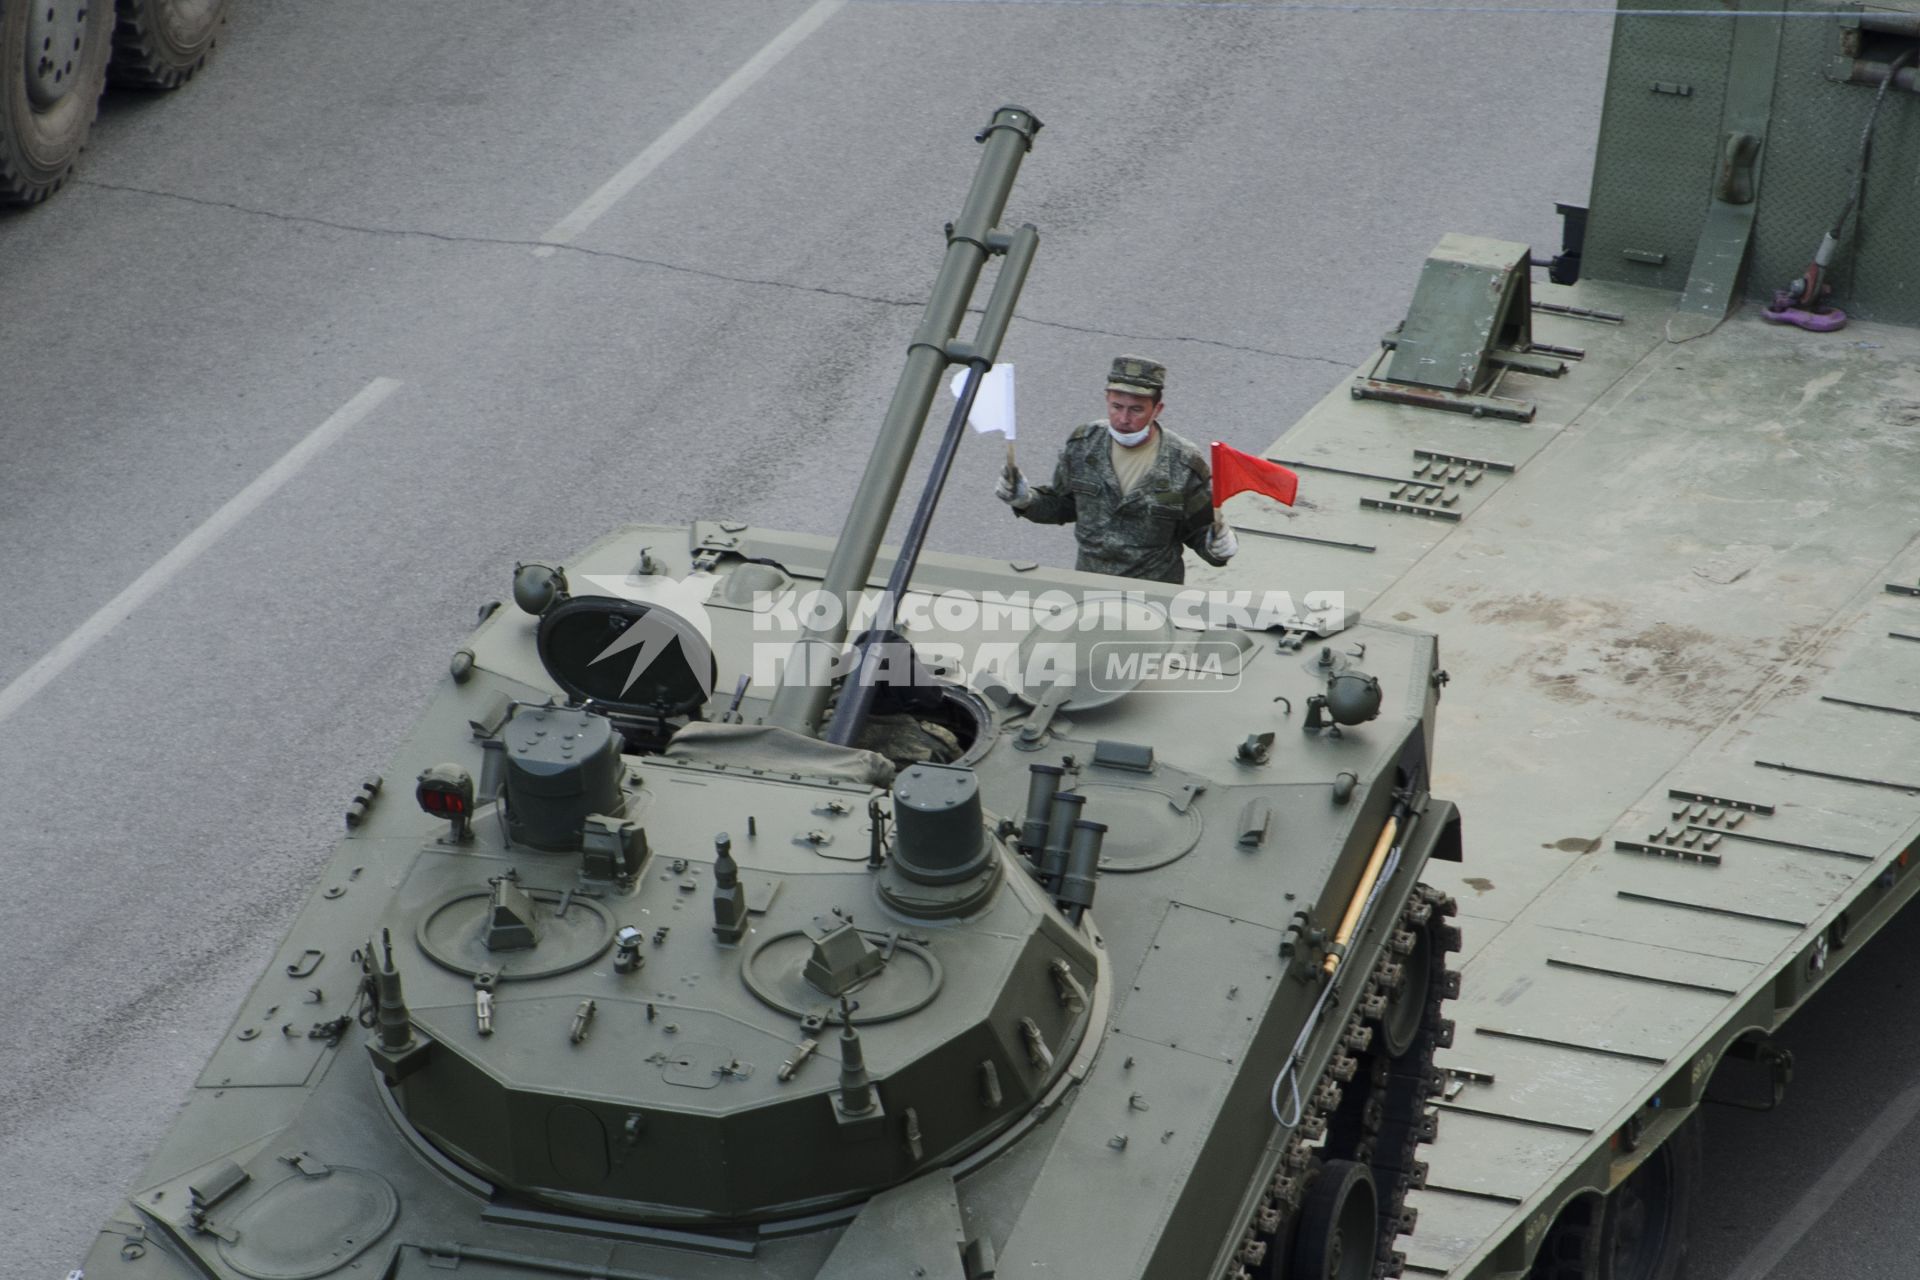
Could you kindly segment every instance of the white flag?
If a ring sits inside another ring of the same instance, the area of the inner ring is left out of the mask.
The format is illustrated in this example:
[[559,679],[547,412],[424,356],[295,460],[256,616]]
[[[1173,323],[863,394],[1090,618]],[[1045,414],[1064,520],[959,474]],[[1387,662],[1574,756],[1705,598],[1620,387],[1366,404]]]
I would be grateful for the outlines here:
[[[996,433],[1004,435],[1009,442],[1015,439],[1014,368],[1013,364],[995,364],[983,376],[968,419],[975,431],[983,434]],[[956,371],[950,385],[956,401],[962,396],[965,382],[970,370],[963,368]]]

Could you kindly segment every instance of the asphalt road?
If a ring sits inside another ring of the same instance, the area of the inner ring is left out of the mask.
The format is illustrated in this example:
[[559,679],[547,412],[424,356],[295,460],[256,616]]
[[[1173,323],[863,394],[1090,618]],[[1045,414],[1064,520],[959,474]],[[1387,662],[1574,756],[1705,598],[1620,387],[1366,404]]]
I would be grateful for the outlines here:
[[[720,516],[824,533],[836,530],[976,158],[968,139],[1001,102],[1019,102],[1047,121],[1008,212],[1043,229],[1042,250],[1003,356],[1018,366],[1024,456],[1038,469],[1068,425],[1095,415],[1106,361],[1126,349],[1169,363],[1168,424],[1188,435],[1259,448],[1313,403],[1400,317],[1421,259],[1448,229],[1557,245],[1552,202],[1585,192],[1610,22],[1592,15],[1339,12],[1269,4],[931,0],[581,0],[536,6],[487,0],[241,0],[214,67],[170,98],[110,97],[77,179],[48,208],[0,218],[0,686],[17,700],[0,731],[0,1228],[7,1276],[64,1276],[140,1166],[307,890],[358,779],[377,770],[484,600],[505,596],[515,559],[560,558],[614,522]],[[1835,982],[1801,1074],[1814,1105],[1710,1150],[1709,1195],[1695,1219],[1699,1276],[1720,1277],[1846,1147],[1908,942],[1879,944],[1883,966]],[[991,497],[997,450],[967,454],[932,535],[936,548],[1061,560],[1067,535],[1014,522]],[[369,389],[382,399],[277,487],[249,489],[297,445]],[[1892,1200],[1846,1200],[1815,1227],[1860,1248]],[[652,147],[643,176],[587,224],[552,230]],[[77,634],[94,640],[23,702],[21,677]],[[1905,1274],[1890,1247],[1847,1274]],[[1891,1099],[1903,1085],[1895,1059],[1873,1078]],[[1807,1078],[1853,1082],[1837,1096]]]
[[[1910,911],[1873,937],[1775,1039],[1794,1054],[1794,1079],[1781,1106],[1764,1114],[1722,1106],[1707,1108],[1703,1176],[1692,1219],[1689,1280],[1823,1280],[1905,1280],[1915,1274],[1910,1205],[1920,1178],[1914,1143],[1920,1096],[1913,1064],[1920,1059],[1920,1027],[1911,1015],[1915,997],[1915,957],[1920,951],[1920,918]],[[1711,1091],[1753,1101],[1767,1096],[1762,1077],[1750,1065],[1725,1063]]]

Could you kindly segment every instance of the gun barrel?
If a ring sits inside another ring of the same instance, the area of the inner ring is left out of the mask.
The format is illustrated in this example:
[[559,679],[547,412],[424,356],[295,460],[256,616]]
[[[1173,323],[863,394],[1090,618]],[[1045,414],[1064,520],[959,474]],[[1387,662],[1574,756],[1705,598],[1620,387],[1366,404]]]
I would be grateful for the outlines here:
[[873,450],[826,571],[823,589],[846,605],[828,622],[808,628],[796,642],[767,716],[769,724],[808,733],[815,733],[831,689],[826,677],[845,640],[854,601],[866,585],[944,371],[955,358],[954,340],[988,256],[1007,247],[994,233],[1022,161],[1042,123],[1023,107],[1001,107],[978,137],[985,147],[960,216],[950,227],[946,252]]

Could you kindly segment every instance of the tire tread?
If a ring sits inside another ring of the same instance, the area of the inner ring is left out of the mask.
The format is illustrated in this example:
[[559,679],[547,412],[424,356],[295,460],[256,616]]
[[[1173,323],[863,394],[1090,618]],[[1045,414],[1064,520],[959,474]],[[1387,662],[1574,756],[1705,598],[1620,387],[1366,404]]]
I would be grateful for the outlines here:
[[204,66],[217,45],[220,28],[225,25],[228,6],[225,0],[212,6],[205,27],[186,48],[175,48],[159,29],[159,12],[170,0],[114,0],[117,19],[114,31],[112,55],[108,75],[116,86],[157,91],[174,90],[187,82]]

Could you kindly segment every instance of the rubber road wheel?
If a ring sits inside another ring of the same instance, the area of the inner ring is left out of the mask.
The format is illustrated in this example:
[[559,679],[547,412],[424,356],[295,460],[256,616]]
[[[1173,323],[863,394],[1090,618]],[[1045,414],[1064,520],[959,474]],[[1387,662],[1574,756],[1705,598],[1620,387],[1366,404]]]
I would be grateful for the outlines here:
[[1378,1247],[1376,1190],[1369,1167],[1354,1161],[1336,1159],[1325,1163],[1302,1202],[1288,1280],[1372,1280]]
[[1412,952],[1402,960],[1403,980],[1398,990],[1390,996],[1379,1025],[1387,1054],[1392,1059],[1402,1059],[1416,1044],[1429,998],[1435,954],[1431,929],[1422,928],[1414,931],[1415,943]]
[[185,82],[205,63],[226,20],[231,0],[115,0],[118,18],[114,36],[110,74],[114,84],[147,89],[173,89]]
[[85,142],[96,114],[110,47],[114,15],[106,0],[0,0],[0,204],[33,204],[45,199],[64,182]]

